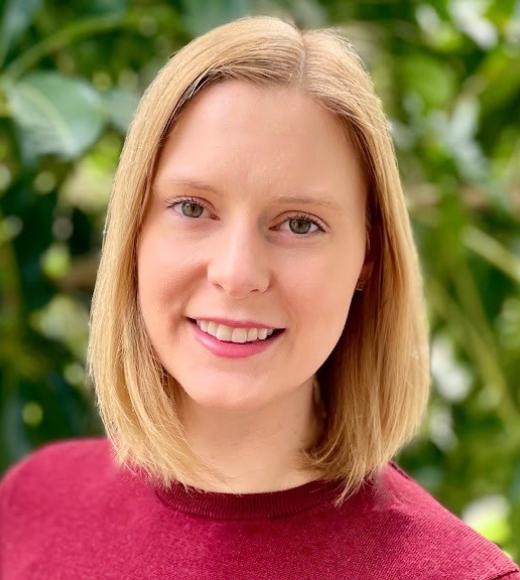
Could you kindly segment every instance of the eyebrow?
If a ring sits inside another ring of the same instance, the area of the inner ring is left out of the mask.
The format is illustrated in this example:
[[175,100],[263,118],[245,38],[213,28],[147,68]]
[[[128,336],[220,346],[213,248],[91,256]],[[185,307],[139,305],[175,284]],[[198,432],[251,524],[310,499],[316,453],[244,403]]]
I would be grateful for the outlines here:
[[[274,202],[283,204],[288,203],[295,203],[309,205],[313,205],[340,210],[342,206],[335,200],[323,197],[323,194],[317,193],[318,194],[306,195],[278,195],[273,198]],[[167,180],[168,185],[180,185],[204,191],[209,191],[215,193],[219,193],[219,190],[213,186],[198,179],[176,178]]]

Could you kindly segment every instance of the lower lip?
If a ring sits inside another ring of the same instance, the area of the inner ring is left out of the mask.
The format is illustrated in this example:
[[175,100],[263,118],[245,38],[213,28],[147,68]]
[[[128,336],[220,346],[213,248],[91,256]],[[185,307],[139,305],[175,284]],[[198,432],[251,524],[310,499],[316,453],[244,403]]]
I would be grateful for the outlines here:
[[218,356],[233,358],[239,358],[246,357],[263,352],[273,346],[284,333],[285,330],[262,341],[258,341],[250,343],[235,343],[222,341],[213,336],[206,333],[200,329],[194,321],[187,319],[192,327],[196,339],[204,346],[214,354]]

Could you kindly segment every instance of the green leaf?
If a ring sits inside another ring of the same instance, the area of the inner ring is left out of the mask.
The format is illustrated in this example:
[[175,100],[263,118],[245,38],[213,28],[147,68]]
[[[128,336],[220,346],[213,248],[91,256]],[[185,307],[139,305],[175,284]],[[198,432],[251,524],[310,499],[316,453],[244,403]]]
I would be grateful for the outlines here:
[[9,50],[12,45],[28,27],[32,22],[36,14],[41,9],[41,0],[7,0],[4,9],[0,26],[0,64],[4,62],[6,56]]
[[428,108],[434,108],[447,106],[450,102],[455,94],[457,83],[456,75],[453,69],[449,68],[443,63],[438,60],[426,55],[416,54],[412,54],[404,59],[400,67],[400,73],[404,82],[410,90],[419,95]]
[[516,51],[507,50],[507,47],[500,47],[485,57],[482,64],[477,71],[477,76],[481,88],[480,99],[482,107],[488,114],[492,111],[506,111],[511,107],[513,107],[520,91],[520,54]]
[[127,130],[139,102],[139,95],[123,89],[113,89],[103,94],[104,106],[109,122],[119,131],[124,134]]
[[498,494],[496,495],[480,498],[470,503],[463,511],[463,520],[475,530],[483,536],[496,543],[503,543],[509,539],[511,532],[508,520],[510,505],[508,499]]
[[250,15],[253,9],[251,0],[215,0],[211,3],[204,0],[183,0],[183,20],[187,28],[191,35],[197,36],[206,32],[213,27],[220,25],[240,17]]
[[12,462],[21,458],[32,450],[32,446],[22,420],[22,413],[24,401],[22,399],[21,394],[17,389],[8,394],[3,407],[0,411],[2,443],[8,460]]
[[83,14],[97,15],[112,14],[116,13],[121,14],[128,10],[128,0],[80,0],[75,3],[75,8]]
[[53,153],[66,158],[76,158],[93,144],[99,136],[105,124],[105,117],[102,98],[86,81],[66,77],[54,72],[35,72],[25,76],[19,82],[6,84],[6,94],[12,116],[21,131],[22,137],[28,144],[28,148],[40,155]]
[[77,300],[64,294],[56,294],[49,303],[39,310],[32,312],[30,319],[32,327],[47,338],[58,341],[67,346],[77,360],[82,360],[85,352],[88,338],[88,312],[83,304]]
[[70,254],[68,246],[65,244],[53,243],[41,257],[41,262],[42,270],[50,279],[58,279],[66,274],[70,267]]

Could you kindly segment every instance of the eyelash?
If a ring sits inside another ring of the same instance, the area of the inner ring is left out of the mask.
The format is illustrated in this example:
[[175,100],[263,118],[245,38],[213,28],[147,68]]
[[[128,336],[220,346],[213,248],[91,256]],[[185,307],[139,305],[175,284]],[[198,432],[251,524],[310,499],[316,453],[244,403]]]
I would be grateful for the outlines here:
[[[288,217],[286,221],[292,219],[298,219],[306,221],[316,225],[319,229],[318,231],[312,232],[305,234],[294,234],[295,236],[300,237],[308,237],[312,235],[325,232],[325,229],[319,221],[306,215],[307,214],[298,213],[289,217]],[[176,200],[167,206],[169,209],[173,209],[176,206],[183,203],[188,202],[198,205],[209,211],[209,208],[203,203],[195,198],[189,197],[184,197]],[[197,218],[189,218],[191,217],[180,215],[187,219],[199,219]]]

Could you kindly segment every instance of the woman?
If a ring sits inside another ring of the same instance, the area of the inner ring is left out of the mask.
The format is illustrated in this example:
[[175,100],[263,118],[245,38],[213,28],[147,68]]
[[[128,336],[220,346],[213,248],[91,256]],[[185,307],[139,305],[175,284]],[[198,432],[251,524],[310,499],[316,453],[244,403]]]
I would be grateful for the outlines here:
[[387,122],[371,82],[354,50],[336,29],[300,31],[294,25],[272,16],[245,17],[214,29],[185,46],[161,70],[144,94],[124,145],[109,205],[101,261],[93,299],[88,363],[107,437],[51,443],[12,467],[2,482],[2,571],[4,580],[30,578],[239,578],[469,579],[520,578],[518,567],[500,550],[446,510],[391,460],[416,433],[428,402],[429,377],[428,334],[419,266]]

